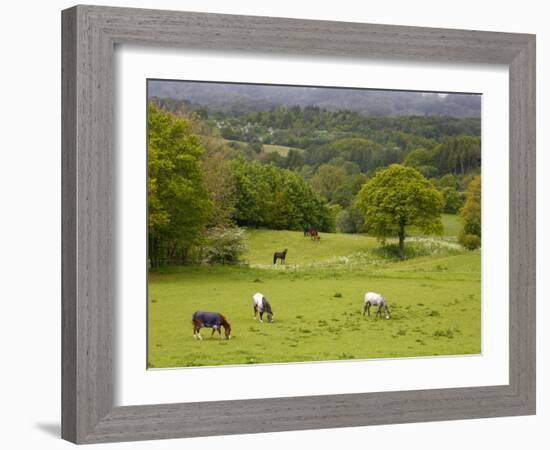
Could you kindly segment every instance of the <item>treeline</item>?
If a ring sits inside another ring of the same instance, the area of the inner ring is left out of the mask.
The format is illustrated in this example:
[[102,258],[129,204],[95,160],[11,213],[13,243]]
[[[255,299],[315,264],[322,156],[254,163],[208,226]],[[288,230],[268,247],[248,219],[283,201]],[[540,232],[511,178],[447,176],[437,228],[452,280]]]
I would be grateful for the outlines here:
[[251,113],[211,112],[204,106],[191,104],[190,102],[168,98],[153,98],[152,101],[162,108],[175,113],[194,113],[201,119],[206,121],[214,128],[219,129],[222,137],[228,140],[274,144],[305,149],[316,147],[347,137],[363,137],[381,145],[386,149],[397,148],[405,152],[421,147],[429,148],[441,142],[446,138],[462,135],[480,136],[481,128],[479,117],[461,118],[448,116],[426,115],[391,116],[371,116],[358,112],[346,110],[330,111],[314,106],[282,106]]
[[273,229],[302,230],[306,227],[313,227],[321,231],[334,231],[334,219],[328,206],[325,202],[304,179],[294,172],[269,165],[239,159],[231,162],[236,187],[236,209],[235,220],[238,225]]
[[224,152],[215,146],[204,145],[205,140],[198,137],[193,131],[197,124],[188,119],[163,110],[151,103],[148,109],[148,254],[151,266],[205,261],[217,262],[236,259],[244,247],[242,243],[244,237],[239,227],[244,226],[280,229],[301,230],[305,227],[314,227],[322,231],[334,231],[334,216],[330,208],[305,180],[294,172],[242,158],[225,160]]
[[361,138],[348,138],[336,141],[321,147],[300,152],[291,148],[286,157],[275,157],[268,158],[272,164],[294,170],[310,183],[315,190],[319,194],[331,204],[337,204],[344,208],[349,207],[353,202],[354,197],[367,178],[372,176],[382,169],[392,164],[400,164],[414,168],[430,180],[441,192],[445,199],[445,212],[456,213],[462,205],[466,188],[472,177],[480,172],[481,155],[480,140],[478,136],[462,136],[450,137],[431,148],[419,148],[407,153],[394,149],[389,150],[367,139]]
[[[480,139],[470,120],[432,117],[408,117],[370,118],[346,111],[329,112],[314,108],[281,108],[240,117],[249,125],[254,117],[262,126],[267,126],[269,118],[277,117],[276,126],[288,126],[296,134],[301,127],[305,134],[314,126],[307,121],[332,129],[350,127],[357,134],[358,123],[370,123],[367,135],[341,137],[303,149],[291,148],[285,156],[274,151],[268,152],[260,141],[228,141],[222,138],[219,126],[220,114],[215,119],[205,110],[180,109],[176,114],[169,111],[181,106],[181,102],[167,102],[161,107],[151,101],[148,113],[149,176],[148,180],[149,236],[148,246],[150,263],[155,266],[174,263],[235,261],[244,248],[242,227],[299,230],[310,226],[325,232],[336,231],[350,233],[366,232],[365,218],[356,205],[357,196],[363,185],[380,171],[393,164],[412,167],[425,176],[441,194],[444,212],[455,214],[463,209],[468,185],[480,171],[481,156]],[[433,138],[412,133],[415,125],[427,135],[430,127],[440,127]],[[384,141],[380,136],[392,136],[391,145]],[[357,122],[346,123],[345,118],[356,118]],[[471,130],[474,135],[460,134]],[[476,235],[470,231],[464,234]]]
[[[169,111],[195,117],[221,137],[229,141],[228,145],[244,154],[249,159],[259,159],[282,168],[298,171],[304,168],[304,173],[315,171],[323,164],[341,165],[345,162],[356,164],[360,172],[371,175],[378,169],[397,163],[415,167],[428,178],[439,177],[449,173],[460,176],[479,169],[481,163],[480,120],[476,118],[460,118],[441,116],[408,116],[374,117],[347,110],[329,111],[313,106],[278,107],[273,109],[246,114],[225,114],[218,112],[210,114],[207,108],[174,99],[153,99],[157,104]],[[262,147],[268,143],[292,148],[287,155],[264,152]],[[243,152],[241,146],[246,145]]]
[[463,175],[467,173],[480,168],[481,164],[481,142],[480,137],[461,135],[453,138],[448,138],[442,143],[430,149],[424,148],[418,148],[409,153],[404,160],[404,164],[414,167],[421,171],[427,177],[440,176],[449,173],[457,175]]
[[315,169],[324,164],[333,164],[340,165],[351,162],[359,171],[370,175],[380,168],[396,163],[411,166],[422,172],[427,178],[442,176],[449,173],[456,175],[463,175],[474,170],[479,170],[481,163],[481,140],[478,136],[460,135],[453,137],[447,137],[441,143],[423,147],[420,143],[411,150],[406,149],[416,143],[409,143],[400,147],[387,148],[369,139],[363,138],[349,138],[339,139],[322,146],[311,148],[304,151],[291,149],[286,157],[271,157],[271,161],[278,166],[295,170],[307,166]]
[[298,106],[288,107],[282,106],[273,109],[240,116],[228,116],[214,115],[212,119],[221,129],[223,136],[228,139],[249,141],[258,140],[264,143],[274,143],[307,149],[313,146],[324,144],[341,137],[366,136],[373,141],[388,146],[399,145],[420,139],[427,139],[437,142],[446,137],[463,134],[480,135],[480,122],[478,118],[457,118],[446,116],[395,116],[375,117],[348,110],[329,111],[313,106],[302,107]]

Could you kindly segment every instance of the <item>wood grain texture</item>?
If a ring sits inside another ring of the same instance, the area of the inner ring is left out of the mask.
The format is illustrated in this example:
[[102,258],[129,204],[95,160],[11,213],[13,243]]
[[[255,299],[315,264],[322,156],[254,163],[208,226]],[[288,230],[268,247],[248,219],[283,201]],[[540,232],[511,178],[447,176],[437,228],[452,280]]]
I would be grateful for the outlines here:
[[[535,39],[533,35],[381,25],[86,6],[79,6],[63,11],[62,80],[63,86],[62,189],[63,193],[62,368],[62,437],[73,442],[87,443],[261,432],[531,414],[535,411]],[[113,119],[113,54],[115,44],[142,44],[208,50],[338,58],[376,58],[453,63],[507,64],[510,72],[510,384],[502,386],[231,401],[113,407],[113,322],[114,304],[113,219],[114,197],[113,162],[115,158]]]
[[[76,147],[76,103],[77,99],[76,90],[76,63],[77,59],[76,44],[76,39],[68,39],[64,38],[62,44],[62,195],[62,369],[62,436],[72,441],[76,440],[76,364],[77,355],[76,314],[76,270],[77,266],[76,255]],[[62,15],[62,36],[75,36],[76,16],[76,10],[72,9]]]

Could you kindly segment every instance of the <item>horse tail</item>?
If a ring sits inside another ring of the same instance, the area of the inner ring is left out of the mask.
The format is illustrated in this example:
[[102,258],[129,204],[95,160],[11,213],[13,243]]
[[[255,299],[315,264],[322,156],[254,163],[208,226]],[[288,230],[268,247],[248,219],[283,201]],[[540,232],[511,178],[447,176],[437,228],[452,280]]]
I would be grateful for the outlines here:
[[273,264],[276,264],[277,258],[277,253],[274,253],[273,258]]

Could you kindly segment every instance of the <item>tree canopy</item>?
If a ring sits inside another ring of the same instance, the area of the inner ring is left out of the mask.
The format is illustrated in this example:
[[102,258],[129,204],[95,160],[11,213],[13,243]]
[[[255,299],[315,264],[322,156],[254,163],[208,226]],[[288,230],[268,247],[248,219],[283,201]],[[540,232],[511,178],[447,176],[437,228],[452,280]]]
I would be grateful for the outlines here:
[[466,194],[466,199],[463,207],[461,208],[460,213],[463,225],[463,230],[459,238],[462,244],[467,248],[473,249],[478,248],[481,244],[481,177],[476,175],[470,182]]
[[382,239],[391,236],[397,236],[399,240],[399,254],[403,259],[404,253],[405,230],[407,226],[416,226],[425,234],[442,233],[442,225],[440,214],[443,204],[442,196],[425,177],[415,169],[396,164],[392,164],[387,168],[379,171],[375,176],[365,183],[358,195],[357,205],[364,215],[367,228],[370,233]]
[[314,227],[322,231],[332,231],[334,227],[334,220],[325,202],[318,196],[304,179],[295,172],[270,165],[262,164],[257,161],[251,162],[242,158],[232,161],[232,167],[236,182],[237,210],[236,220],[239,225],[277,229],[301,230],[305,227]]
[[205,224],[208,218],[212,206],[203,179],[199,159],[204,150],[196,136],[191,133],[188,121],[158,108],[151,103],[148,110],[148,203],[149,255],[153,264],[159,263],[160,258],[177,255],[183,263],[186,260],[189,250],[202,238]]
[[[309,227],[326,232],[369,233],[380,238],[396,235],[399,239],[399,254],[403,255],[406,227],[413,226],[425,233],[441,232],[440,211],[454,214],[460,210],[464,225],[463,235],[480,236],[480,223],[474,183],[465,195],[469,182],[479,174],[481,154],[478,119],[438,116],[372,117],[347,110],[327,111],[317,107],[279,107],[269,110],[246,113],[211,111],[203,105],[156,99],[148,107],[148,201],[149,255],[153,265],[204,261],[236,261],[241,247],[238,241],[246,235],[238,227],[261,227],[275,229],[298,230]],[[212,256],[212,249],[225,249],[230,236],[232,253],[221,258]],[[469,199],[463,208],[465,196]]]

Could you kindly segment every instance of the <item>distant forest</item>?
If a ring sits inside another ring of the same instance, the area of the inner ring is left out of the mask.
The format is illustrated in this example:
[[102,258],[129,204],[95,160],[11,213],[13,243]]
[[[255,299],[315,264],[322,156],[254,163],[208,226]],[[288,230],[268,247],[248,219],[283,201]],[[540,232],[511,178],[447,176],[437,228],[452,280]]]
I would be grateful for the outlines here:
[[[348,163],[348,172],[356,170],[365,174],[390,164],[406,162],[418,169],[428,178],[448,174],[463,175],[474,169],[479,169],[481,162],[480,141],[481,127],[480,118],[459,118],[447,116],[404,116],[374,117],[348,110],[328,111],[315,106],[280,106],[268,110],[238,114],[234,113],[211,112],[207,107],[193,104],[187,101],[152,97],[151,101],[162,109],[173,113],[191,117],[202,123],[205,134],[218,136],[228,142],[228,147],[234,149],[233,156],[242,155],[293,170],[304,169],[306,174],[326,163],[342,165],[346,162],[354,164],[353,168]],[[269,152],[269,145],[288,147],[288,153]]]

